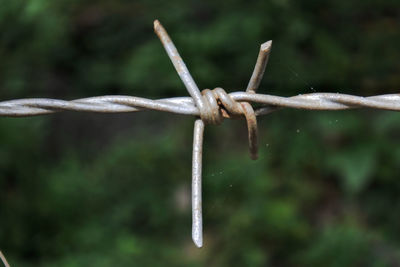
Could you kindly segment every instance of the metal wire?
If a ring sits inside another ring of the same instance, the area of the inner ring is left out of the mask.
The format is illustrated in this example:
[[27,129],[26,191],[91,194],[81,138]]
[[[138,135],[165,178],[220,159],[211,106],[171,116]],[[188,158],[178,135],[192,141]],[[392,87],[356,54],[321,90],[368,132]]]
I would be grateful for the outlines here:
[[2,262],[4,266],[5,267],[10,267],[10,266],[5,257],[3,253],[2,252],[1,250],[0,253],[0,259]]
[[[39,98],[12,100],[0,102],[0,116],[13,117],[22,117],[49,114],[62,111],[70,111],[110,113],[134,112],[152,110],[201,117],[195,121],[193,149],[192,172],[192,238],[197,247],[201,247],[203,243],[201,181],[203,132],[206,124],[220,124],[224,118],[245,118],[247,123],[250,153],[252,159],[257,159],[257,127],[256,116],[265,115],[282,108],[288,108],[314,110],[341,110],[357,108],[369,108],[400,111],[400,94],[391,94],[365,97],[335,93],[321,93],[303,94],[286,97],[255,93],[263,76],[271,49],[272,40],[261,45],[254,71],[245,92],[226,93],[222,88],[199,90],[184,62],[166,31],[157,19],[154,23],[154,29],[161,41],[168,55],[191,97],[178,97],[153,100],[139,97],[118,95],[110,96],[100,96],[73,100],[69,101],[54,99]],[[255,111],[250,103],[256,103],[260,106]]]
[[[11,117],[22,117],[49,114],[62,111],[70,111],[111,113],[134,112],[148,110],[153,110],[173,113],[185,115],[200,116],[200,111],[191,97],[179,97],[154,100],[132,96],[112,95],[86,98],[68,101],[55,99],[37,98],[12,100],[0,102],[0,116]],[[305,94],[289,97],[241,92],[227,94],[236,102],[244,102],[257,103],[263,105],[255,110],[255,114],[258,116],[267,114],[278,108],[288,108],[312,110],[341,110],[359,108],[368,108],[397,111],[400,111],[400,94],[389,94],[365,97],[336,93],[317,93]]]
[[192,161],[192,222],[192,238],[194,242],[197,247],[202,247],[203,243],[203,239],[202,214],[202,154],[203,140],[205,124],[201,119],[196,119],[194,127],[193,152]]
[[[4,101],[0,102],[0,116],[9,117],[23,117],[41,115],[64,111],[96,112],[103,113],[113,113],[134,112],[148,110],[153,110],[186,115],[199,116],[200,112],[191,97],[183,97],[169,98],[154,100],[131,96],[110,95],[79,99],[69,101],[54,99],[38,98],[34,99],[23,99]],[[265,105],[255,110],[255,114],[258,116],[267,114],[278,108],[288,108],[312,110],[341,110],[359,108],[368,108],[397,111],[400,111],[400,94],[389,94],[366,97],[335,93],[315,93],[286,97],[262,94],[255,94],[243,92],[235,92],[228,94],[234,101],[241,102],[249,102]]]

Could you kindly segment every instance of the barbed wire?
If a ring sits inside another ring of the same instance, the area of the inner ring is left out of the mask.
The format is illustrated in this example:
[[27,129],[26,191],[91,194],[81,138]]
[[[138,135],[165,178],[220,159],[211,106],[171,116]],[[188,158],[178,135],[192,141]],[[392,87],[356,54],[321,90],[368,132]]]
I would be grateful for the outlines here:
[[[367,108],[400,111],[400,94],[391,94],[365,97],[336,93],[321,93],[301,94],[294,96],[286,97],[256,93],[265,71],[272,45],[272,40],[261,45],[255,67],[245,92],[239,92],[227,93],[223,88],[216,88],[212,90],[207,89],[200,91],[170,38],[160,22],[157,19],[154,23],[154,28],[177,72],[191,97],[179,97],[159,99],[155,100],[132,96],[110,95],[85,98],[68,101],[56,99],[38,98],[12,100],[0,102],[0,116],[21,117],[41,115],[64,111],[111,113],[134,112],[150,110],[201,117],[195,120],[193,147],[192,170],[192,238],[197,247],[203,246],[202,211],[202,191],[201,187],[202,177],[202,147],[205,124],[220,124],[224,118],[245,118],[247,123],[250,155],[252,159],[257,159],[257,125],[256,116],[265,115],[282,108],[288,108],[312,110],[341,110],[359,108]],[[255,111],[250,103],[257,104]]]

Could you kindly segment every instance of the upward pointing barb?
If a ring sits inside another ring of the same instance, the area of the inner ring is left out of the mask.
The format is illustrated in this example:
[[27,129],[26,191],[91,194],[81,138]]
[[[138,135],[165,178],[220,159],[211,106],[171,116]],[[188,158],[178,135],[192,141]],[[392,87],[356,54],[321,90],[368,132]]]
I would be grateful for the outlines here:
[[246,91],[250,93],[255,93],[259,86],[263,77],[269,57],[269,55],[271,51],[272,44],[272,40],[271,40],[264,43],[260,46],[260,49],[254,70],[247,87]]
[[163,45],[165,49],[177,72],[189,93],[194,100],[196,105],[200,111],[204,110],[204,105],[200,91],[198,87],[192,77],[189,71],[176,48],[174,44],[166,31],[159,21],[155,19],[154,24],[154,30]]

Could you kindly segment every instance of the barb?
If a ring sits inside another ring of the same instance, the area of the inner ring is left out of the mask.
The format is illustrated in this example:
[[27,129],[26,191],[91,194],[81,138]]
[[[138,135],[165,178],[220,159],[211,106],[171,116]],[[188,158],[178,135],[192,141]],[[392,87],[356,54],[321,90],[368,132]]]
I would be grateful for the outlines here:
[[248,85],[246,91],[249,92],[255,93],[258,88],[261,81],[263,77],[267,63],[268,63],[269,55],[271,51],[272,44],[271,40],[264,43],[260,46],[260,50],[258,56],[254,70]]
[[[12,100],[0,102],[0,116],[17,117],[41,115],[64,111],[72,111],[110,113],[135,112],[151,110],[201,117],[195,121],[194,132],[192,168],[192,238],[197,247],[203,246],[201,173],[202,167],[202,153],[203,135],[205,124],[221,124],[224,118],[245,118],[247,123],[250,154],[252,159],[257,159],[257,125],[256,116],[265,115],[282,108],[288,108],[314,110],[341,110],[357,108],[369,108],[400,111],[400,94],[393,94],[365,97],[334,93],[316,93],[285,97],[256,93],[264,73],[271,49],[272,40],[262,44],[254,70],[247,87],[246,92],[239,92],[227,93],[221,88],[216,88],[212,90],[207,89],[200,91],[175,46],[160,22],[157,19],[154,23],[154,29],[161,41],[169,57],[191,97],[179,97],[154,100],[131,96],[102,96],[79,99],[69,101],[54,99],[26,99]],[[257,103],[260,107],[254,110],[251,103]]]
[[194,242],[197,247],[202,247],[203,243],[202,210],[202,156],[203,138],[205,125],[201,119],[195,120],[194,133],[193,145],[192,168],[192,222],[192,238]]
[[158,20],[154,20],[154,30],[157,35],[162,43],[165,49],[177,72],[187,89],[190,94],[194,100],[197,106],[200,110],[204,110],[205,108],[204,102],[198,87],[192,77],[190,73],[172,41],[164,28]]

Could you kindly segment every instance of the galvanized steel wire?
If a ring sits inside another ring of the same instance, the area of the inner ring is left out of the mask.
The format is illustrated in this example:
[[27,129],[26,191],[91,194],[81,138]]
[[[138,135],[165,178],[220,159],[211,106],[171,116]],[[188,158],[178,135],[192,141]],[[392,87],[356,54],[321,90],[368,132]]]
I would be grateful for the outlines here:
[[[0,116],[9,117],[23,117],[49,114],[62,111],[97,112],[100,113],[112,113],[135,112],[149,110],[159,111],[185,115],[200,116],[200,112],[198,108],[191,97],[180,97],[159,99],[155,100],[131,96],[112,95],[108,96],[99,96],[68,101],[64,100],[40,98],[23,99],[4,101],[0,102]],[[311,110],[342,110],[358,108],[368,108],[397,111],[400,111],[400,94],[389,94],[365,97],[336,93],[319,93],[303,94],[289,97],[285,97],[265,94],[257,94],[245,92],[234,92],[227,94],[236,102],[245,102],[261,104],[262,106],[254,110],[257,116],[268,114],[278,108],[289,108]]]
[[[367,108],[400,111],[400,94],[391,94],[365,97],[336,93],[322,93],[300,94],[295,96],[287,97],[256,93],[264,73],[271,49],[272,40],[261,45],[260,50],[254,70],[245,92],[239,92],[227,93],[223,88],[216,88],[212,90],[207,89],[200,91],[170,38],[160,22],[156,20],[154,24],[154,29],[191,97],[178,97],[153,100],[139,97],[118,95],[90,97],[68,101],[55,99],[40,98],[12,100],[0,102],[0,116],[13,117],[21,117],[41,115],[64,111],[111,113],[134,112],[152,110],[199,117],[195,122],[194,133],[192,169],[192,238],[197,247],[203,246],[201,177],[202,167],[202,153],[203,135],[205,124],[220,124],[224,118],[246,118],[249,135],[249,144],[251,159],[257,159],[257,125],[256,116],[265,115],[282,108],[288,108],[312,110],[341,110],[359,108]],[[258,105],[257,109],[253,110],[253,103]]]

